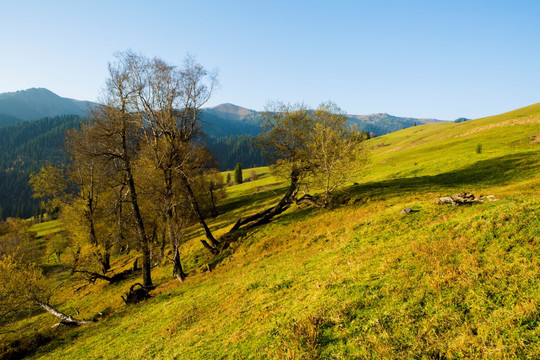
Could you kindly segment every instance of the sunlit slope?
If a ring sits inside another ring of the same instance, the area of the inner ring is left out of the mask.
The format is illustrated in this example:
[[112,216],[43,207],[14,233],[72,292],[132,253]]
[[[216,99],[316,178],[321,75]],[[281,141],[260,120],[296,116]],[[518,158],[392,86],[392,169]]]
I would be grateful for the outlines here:
[[[506,171],[511,167],[517,168],[539,160],[538,155],[540,136],[540,103],[499,115],[458,123],[451,122],[416,126],[370,140],[369,144],[372,151],[372,160],[363,180],[374,181],[432,175],[441,175],[475,165],[478,169],[493,170],[492,177]],[[481,147],[480,153],[476,152],[478,147]],[[448,181],[452,181],[452,176],[448,176]]]
[[[419,126],[368,141],[373,159],[355,185],[345,188],[339,206],[329,210],[293,206],[270,223],[247,232],[216,259],[203,251],[198,239],[202,232],[194,227],[181,251],[188,278],[182,285],[170,277],[171,265],[167,261],[154,268],[156,288],[150,301],[126,307],[119,298],[137,278],[114,286],[97,283],[58,301],[66,311],[75,308],[86,318],[101,310],[105,314],[100,321],[75,329],[66,329],[32,356],[41,359],[113,359],[117,358],[152,359],[369,359],[540,358],[540,201],[539,196],[540,108],[539,104],[501,115],[460,123],[447,123]],[[224,212],[209,224],[220,235],[239,217],[275,203],[284,189],[266,168],[258,168],[258,179],[228,188],[228,198],[219,208]],[[463,191],[493,195],[496,200],[470,206],[435,205],[436,195]],[[39,316],[47,328],[55,321],[45,314]],[[400,213],[405,206],[416,211],[406,216]],[[116,264],[130,264],[130,258],[117,258]],[[216,265],[211,272],[204,271],[209,263]],[[475,150],[482,143],[481,154]]]

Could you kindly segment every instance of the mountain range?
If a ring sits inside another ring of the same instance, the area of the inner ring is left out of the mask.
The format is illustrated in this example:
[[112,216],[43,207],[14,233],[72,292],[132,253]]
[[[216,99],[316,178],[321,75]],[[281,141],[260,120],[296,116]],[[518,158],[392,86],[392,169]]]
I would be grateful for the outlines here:
[[[10,216],[29,217],[39,212],[39,201],[31,197],[32,192],[28,184],[29,174],[38,171],[45,163],[60,164],[67,161],[62,150],[65,132],[70,129],[79,126],[81,120],[95,103],[63,98],[44,88],[34,88],[27,90],[0,94],[0,219]],[[245,168],[267,165],[266,161],[257,147],[253,146],[253,139],[260,131],[260,112],[228,103],[204,109],[202,119],[206,146],[214,155],[219,171],[232,170],[238,162]],[[414,126],[439,121],[432,119],[418,119],[392,116],[387,114],[374,114],[372,115],[349,115],[350,122],[357,125],[359,129],[371,132],[377,136]]]
[[[52,117],[60,115],[77,115],[82,117],[86,116],[87,112],[95,103],[88,101],[81,101],[62,97],[44,88],[32,88],[30,89],[0,94],[0,126],[6,126],[16,124],[25,121],[36,120],[46,117]],[[220,137],[243,134],[250,135],[257,135],[260,130],[259,121],[259,112],[233,104],[227,103],[205,109],[203,119],[205,133],[210,136]],[[348,115],[351,123],[357,125],[359,129],[371,132],[378,136],[412,126],[442,121],[435,119],[423,119],[395,116],[384,113],[366,115]]]

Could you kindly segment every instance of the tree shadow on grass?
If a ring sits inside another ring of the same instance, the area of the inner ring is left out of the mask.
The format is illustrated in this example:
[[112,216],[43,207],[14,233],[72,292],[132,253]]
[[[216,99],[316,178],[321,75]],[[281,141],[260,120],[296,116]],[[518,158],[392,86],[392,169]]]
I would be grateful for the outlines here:
[[374,198],[389,196],[393,196],[410,193],[442,191],[471,191],[470,187],[500,186],[508,184],[514,181],[532,178],[540,171],[540,159],[538,153],[532,152],[516,153],[491,159],[479,161],[471,165],[455,170],[439,174],[388,180],[354,185],[344,191],[350,196],[367,196]]
[[223,213],[227,212],[248,206],[252,205],[256,205],[276,197],[283,196],[287,189],[289,185],[276,183],[261,187],[262,190],[255,190],[251,193],[236,197],[232,201],[227,201],[217,207],[218,211]]

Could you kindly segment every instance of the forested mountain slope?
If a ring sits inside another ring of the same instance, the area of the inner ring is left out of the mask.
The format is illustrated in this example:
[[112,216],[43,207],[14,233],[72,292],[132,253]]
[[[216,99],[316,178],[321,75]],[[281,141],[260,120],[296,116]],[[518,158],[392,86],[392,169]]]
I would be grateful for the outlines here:
[[37,171],[47,163],[58,165],[66,161],[66,157],[63,152],[64,135],[66,131],[80,125],[81,119],[75,115],[67,115],[21,123],[7,127],[0,128],[0,218],[19,216],[25,218],[35,215],[40,211],[38,200],[31,198],[31,190],[28,184],[30,174]]

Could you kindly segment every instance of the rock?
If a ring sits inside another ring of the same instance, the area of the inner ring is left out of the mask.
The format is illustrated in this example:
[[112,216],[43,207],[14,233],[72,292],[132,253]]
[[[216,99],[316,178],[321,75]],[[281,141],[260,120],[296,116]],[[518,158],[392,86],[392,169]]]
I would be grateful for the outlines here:
[[412,213],[414,211],[410,208],[404,208],[401,212],[402,215],[404,215]]
[[439,197],[436,201],[436,203],[440,205],[443,204],[454,204],[454,199],[453,201],[452,197]]
[[475,197],[472,193],[463,192],[454,195],[450,197],[450,196],[439,197],[436,201],[436,203],[440,205],[443,204],[451,204],[455,206],[463,205],[464,204],[483,203],[483,200]]

